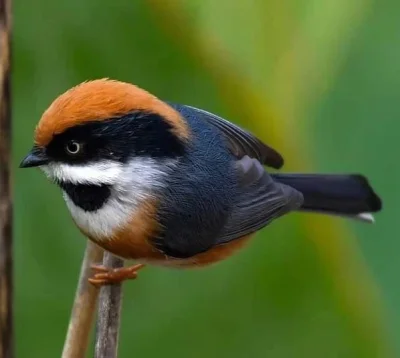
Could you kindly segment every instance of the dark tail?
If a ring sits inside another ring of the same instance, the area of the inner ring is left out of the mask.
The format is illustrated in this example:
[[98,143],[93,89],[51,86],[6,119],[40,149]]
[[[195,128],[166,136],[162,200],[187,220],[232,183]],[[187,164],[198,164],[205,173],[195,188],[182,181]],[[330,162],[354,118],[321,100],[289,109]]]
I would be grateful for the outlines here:
[[302,193],[304,197],[304,202],[300,209],[302,211],[311,211],[334,215],[345,216],[369,222],[374,222],[372,213],[380,211],[382,207],[381,200],[374,191],[365,177],[361,175],[311,174],[272,174],[273,179],[296,189]]

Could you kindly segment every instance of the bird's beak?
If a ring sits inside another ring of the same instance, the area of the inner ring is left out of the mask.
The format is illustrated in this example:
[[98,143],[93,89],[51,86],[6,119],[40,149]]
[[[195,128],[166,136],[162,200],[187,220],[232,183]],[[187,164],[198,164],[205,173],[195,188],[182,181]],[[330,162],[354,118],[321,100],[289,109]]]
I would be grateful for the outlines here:
[[42,148],[38,147],[35,146],[21,162],[19,167],[22,168],[34,167],[44,165],[48,163],[49,159],[45,152],[46,151]]

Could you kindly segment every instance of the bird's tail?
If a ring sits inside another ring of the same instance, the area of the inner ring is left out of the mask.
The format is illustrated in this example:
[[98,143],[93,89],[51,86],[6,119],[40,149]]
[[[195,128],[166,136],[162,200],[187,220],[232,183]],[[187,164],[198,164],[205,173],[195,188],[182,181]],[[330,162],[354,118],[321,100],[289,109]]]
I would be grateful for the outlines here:
[[274,180],[292,187],[301,192],[304,197],[304,202],[299,210],[316,212],[334,215],[344,216],[368,222],[374,222],[373,213],[381,210],[382,206],[381,200],[371,187],[367,179],[361,175],[313,174],[271,174]]

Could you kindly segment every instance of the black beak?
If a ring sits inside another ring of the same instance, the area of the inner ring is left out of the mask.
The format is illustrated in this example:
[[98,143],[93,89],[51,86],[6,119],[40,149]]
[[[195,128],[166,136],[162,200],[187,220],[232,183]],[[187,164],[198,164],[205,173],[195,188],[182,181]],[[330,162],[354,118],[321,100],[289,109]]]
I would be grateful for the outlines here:
[[22,168],[34,167],[47,164],[49,161],[49,159],[46,154],[44,150],[44,149],[37,147],[33,147],[32,149],[25,158],[21,162],[19,167]]

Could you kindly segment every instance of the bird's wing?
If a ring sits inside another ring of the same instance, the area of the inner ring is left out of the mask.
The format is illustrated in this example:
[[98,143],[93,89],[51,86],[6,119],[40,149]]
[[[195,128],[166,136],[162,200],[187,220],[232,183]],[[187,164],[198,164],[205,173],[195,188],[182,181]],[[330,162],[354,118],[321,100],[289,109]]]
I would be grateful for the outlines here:
[[227,140],[231,152],[239,159],[243,158],[246,155],[257,160],[264,165],[266,165],[278,169],[282,167],[284,163],[283,157],[275,150],[264,143],[252,134],[246,131],[234,124],[216,115],[200,109],[190,106],[184,106],[187,108],[195,112],[211,125],[219,129]]
[[293,188],[274,181],[268,173],[264,169],[260,162],[246,156],[237,162],[237,168],[240,179],[241,193],[237,199],[236,203],[224,227],[217,240],[217,244],[223,244],[255,232],[267,225],[273,220],[283,215],[288,212],[299,208],[303,202],[303,198],[302,194]]

